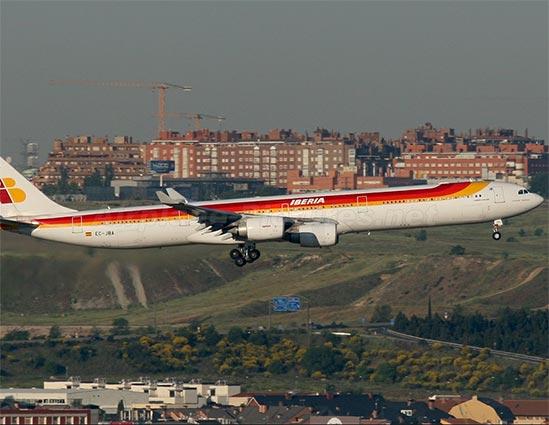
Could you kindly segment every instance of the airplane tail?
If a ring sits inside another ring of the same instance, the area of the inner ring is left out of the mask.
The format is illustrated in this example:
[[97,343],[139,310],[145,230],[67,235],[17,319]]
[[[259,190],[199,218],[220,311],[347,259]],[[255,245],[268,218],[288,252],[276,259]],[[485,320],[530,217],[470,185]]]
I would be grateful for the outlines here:
[[17,217],[28,217],[73,212],[74,210],[61,206],[50,199],[10,165],[6,160],[0,157],[0,217],[4,218]]

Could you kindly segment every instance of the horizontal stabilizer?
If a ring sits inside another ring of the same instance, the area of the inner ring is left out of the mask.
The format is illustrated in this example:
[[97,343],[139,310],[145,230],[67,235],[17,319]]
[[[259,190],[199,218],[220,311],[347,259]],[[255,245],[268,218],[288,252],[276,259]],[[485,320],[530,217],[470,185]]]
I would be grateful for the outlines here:
[[30,222],[26,222],[1,218],[0,219],[0,229],[3,230],[21,234],[30,235],[32,231],[38,227],[38,224]]

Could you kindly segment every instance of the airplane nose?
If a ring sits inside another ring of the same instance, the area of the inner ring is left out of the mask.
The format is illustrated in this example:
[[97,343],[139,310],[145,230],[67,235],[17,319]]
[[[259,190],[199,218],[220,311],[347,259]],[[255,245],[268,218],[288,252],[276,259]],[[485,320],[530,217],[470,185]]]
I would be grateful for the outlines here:
[[536,194],[532,194],[534,195],[534,202],[536,203],[536,207],[537,206],[541,205],[544,201],[544,198],[541,196]]

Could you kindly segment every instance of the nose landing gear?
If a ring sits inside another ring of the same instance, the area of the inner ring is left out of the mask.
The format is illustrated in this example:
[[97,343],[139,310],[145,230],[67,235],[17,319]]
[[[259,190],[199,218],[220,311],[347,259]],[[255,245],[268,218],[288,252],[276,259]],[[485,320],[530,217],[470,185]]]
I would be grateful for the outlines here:
[[254,262],[261,256],[260,251],[255,248],[255,244],[251,243],[247,244],[241,245],[237,248],[231,250],[229,256],[234,260],[235,264],[239,267],[243,267],[245,264]]
[[494,220],[493,225],[493,232],[492,236],[494,240],[500,240],[502,235],[501,234],[499,231],[499,227],[503,225],[503,221],[500,219],[496,219],[498,220]]

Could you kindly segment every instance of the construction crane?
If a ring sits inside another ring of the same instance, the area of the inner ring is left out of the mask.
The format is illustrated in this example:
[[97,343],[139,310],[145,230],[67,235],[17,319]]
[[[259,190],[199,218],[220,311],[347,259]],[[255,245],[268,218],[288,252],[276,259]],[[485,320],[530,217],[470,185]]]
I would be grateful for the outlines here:
[[97,82],[73,80],[53,80],[48,83],[51,85],[74,85],[92,87],[107,87],[130,88],[141,88],[158,89],[159,94],[158,103],[158,136],[160,137],[165,128],[166,111],[165,110],[166,89],[171,88],[187,91],[193,90],[191,86],[184,86],[162,82],[150,82],[128,81],[115,81]]
[[212,115],[196,113],[191,113],[175,112],[173,113],[166,113],[166,117],[175,117],[180,118],[182,117],[190,120],[194,120],[195,126],[195,130],[201,130],[201,120],[206,119],[214,119],[220,122],[226,119],[222,116]]

